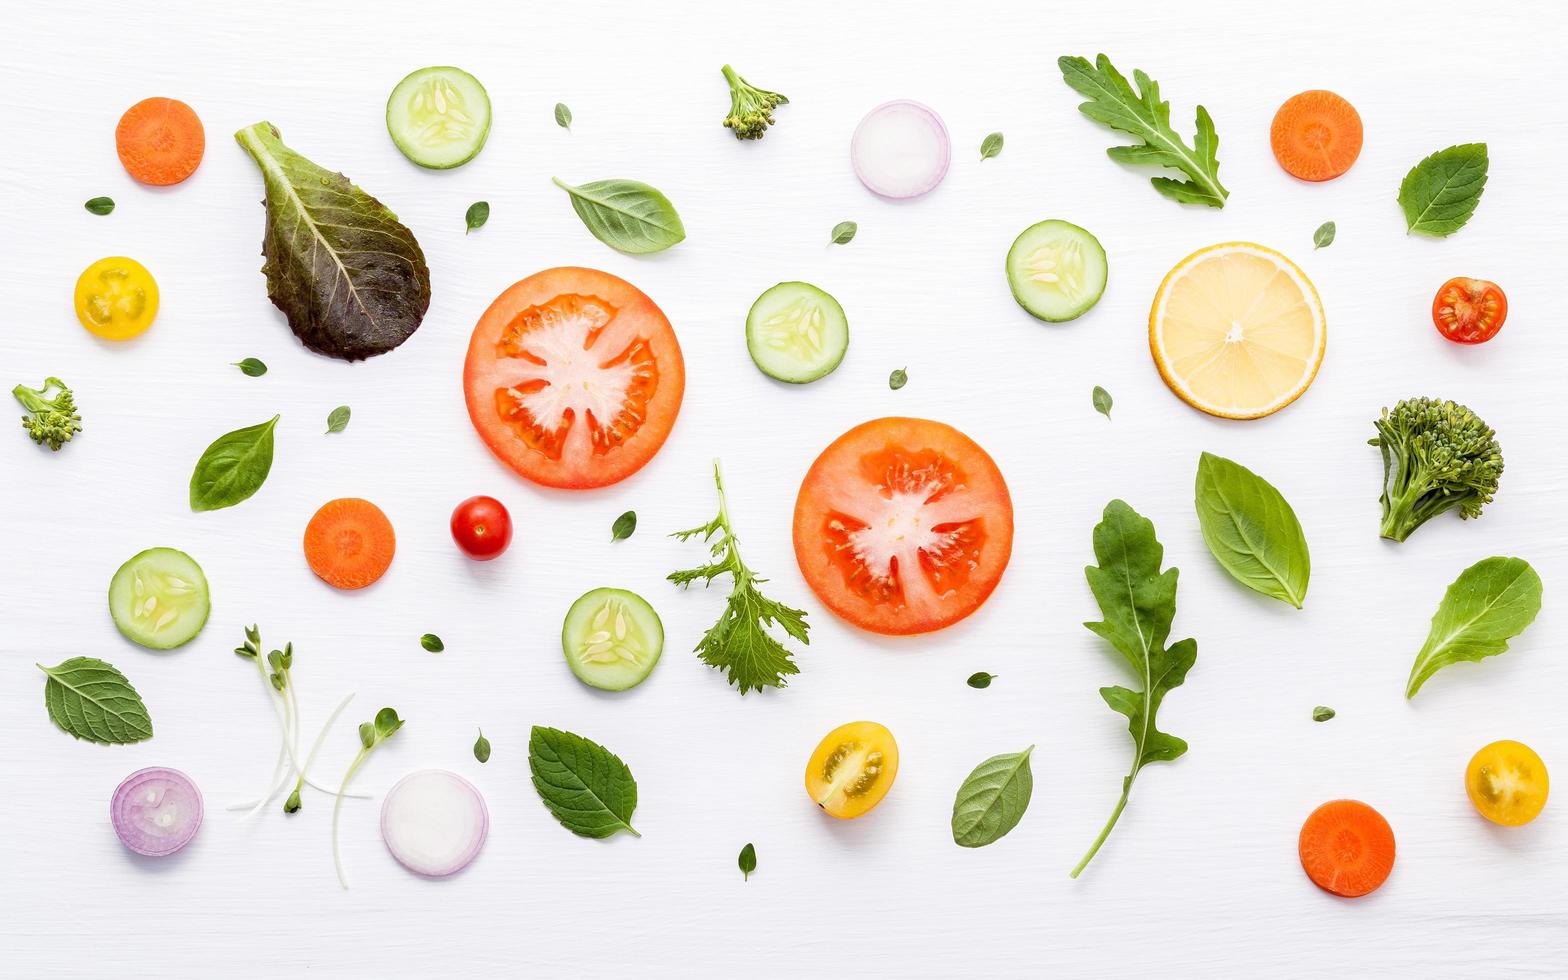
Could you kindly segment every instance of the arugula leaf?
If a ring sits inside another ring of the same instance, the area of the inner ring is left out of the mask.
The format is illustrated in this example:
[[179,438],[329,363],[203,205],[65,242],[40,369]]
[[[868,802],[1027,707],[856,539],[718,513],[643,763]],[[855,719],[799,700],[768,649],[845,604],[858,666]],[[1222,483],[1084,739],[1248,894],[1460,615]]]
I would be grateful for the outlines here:
[[700,535],[704,543],[719,535],[710,546],[711,562],[697,568],[672,572],[667,578],[684,589],[700,578],[707,587],[716,576],[730,574],[733,586],[724,612],[694,648],[704,662],[725,672],[728,683],[737,686],[742,696],[753,690],[786,686],[785,676],[800,672],[787,649],[765,629],[768,625],[777,624],[790,636],[809,645],[806,612],[764,597],[756,587],[762,580],[742,561],[729,516],[719,461],[714,460],[714,477],[719,497],[719,514],[707,524],[671,535],[684,541]]
[[1437,237],[1445,237],[1458,230],[1468,221],[1477,206],[1487,180],[1488,163],[1487,146],[1482,142],[1449,147],[1428,156],[1410,170],[1400,185],[1397,199],[1407,219],[1407,231]]
[[78,739],[104,744],[128,744],[151,738],[154,731],[149,714],[138,693],[125,676],[111,664],[94,658],[75,656],[52,668],[35,663],[47,676],[45,684],[45,702],[50,719],[62,730]]
[[273,459],[274,441],[273,431],[280,417],[276,415],[266,422],[232,431],[221,436],[207,447],[194,468],[189,485],[189,505],[194,512],[209,511],[233,506],[247,499],[259,490],[269,474]]
[[754,872],[757,865],[756,852],[753,844],[748,842],[739,853],[738,862],[739,869],[743,871],[743,880],[749,880],[749,874]]
[[1212,119],[1202,104],[1196,108],[1196,135],[1191,149],[1171,127],[1169,103],[1160,99],[1158,84],[1140,70],[1133,71],[1138,88],[1137,93],[1103,53],[1092,66],[1085,58],[1068,56],[1057,59],[1066,84],[1090,100],[1078,106],[1081,113],[1111,128],[1136,137],[1139,143],[1108,148],[1107,154],[1116,161],[1128,164],[1157,166],[1181,172],[1190,179],[1183,181],[1165,177],[1151,177],[1152,186],[1162,195],[1179,202],[1222,208],[1229,193],[1218,181],[1217,136]]
[[1123,781],[1121,797],[1104,828],[1070,876],[1078,877],[1110,834],[1128,801],[1130,790],[1142,767],[1152,762],[1173,760],[1187,751],[1186,741],[1157,729],[1155,717],[1166,693],[1180,685],[1196,660],[1196,641],[1190,638],[1166,646],[1175,612],[1178,569],[1159,570],[1164,554],[1151,523],[1118,498],[1108,503],[1092,537],[1098,565],[1086,567],[1085,575],[1105,620],[1083,624],[1111,644],[1139,677],[1141,691],[1115,686],[1100,688],[1100,695],[1113,710],[1126,716],[1135,751],[1131,769]]
[[647,254],[667,249],[685,239],[684,226],[673,204],[656,188],[634,180],[612,179],[595,181],[579,186],[570,185],[553,177],[553,182],[568,193],[573,208],[589,231],[604,244],[626,254]]
[[960,786],[955,799],[951,823],[954,842],[962,847],[980,847],[995,842],[1013,829],[1022,818],[1031,800],[1033,783],[1029,761],[1034,745],[1021,752],[1000,754],[987,759],[974,769]]
[[637,785],[628,768],[619,758],[599,744],[572,733],[535,725],[531,731],[528,760],[534,786],[543,802],[563,827],[580,836],[603,839],[623,830],[641,836],[629,823],[637,804]]
[[1475,662],[1507,651],[1507,641],[1523,632],[1535,619],[1541,607],[1543,586],[1540,577],[1523,558],[1489,557],[1465,569],[1450,586],[1432,619],[1429,634],[1413,665],[1407,686],[1406,699],[1412,698],[1432,675],[1442,668],[1461,661]]
[[1235,462],[1204,452],[1200,457],[1196,478],[1195,501],[1203,539],[1211,553],[1232,578],[1252,590],[1302,608],[1310,574],[1310,555],[1305,537],[1294,511],[1279,491],[1255,473]]

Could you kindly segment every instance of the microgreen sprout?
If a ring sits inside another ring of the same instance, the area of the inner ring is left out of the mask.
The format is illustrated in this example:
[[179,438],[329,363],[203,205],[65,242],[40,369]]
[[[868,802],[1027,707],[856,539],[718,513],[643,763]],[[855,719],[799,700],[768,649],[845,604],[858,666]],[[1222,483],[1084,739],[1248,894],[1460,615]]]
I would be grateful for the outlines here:
[[393,708],[384,706],[376,715],[373,722],[362,723],[358,729],[361,748],[346,771],[338,791],[333,813],[332,838],[334,863],[341,886],[347,890],[348,885],[341,861],[338,828],[342,803],[349,783],[357,771],[380,743],[391,737],[404,723]]

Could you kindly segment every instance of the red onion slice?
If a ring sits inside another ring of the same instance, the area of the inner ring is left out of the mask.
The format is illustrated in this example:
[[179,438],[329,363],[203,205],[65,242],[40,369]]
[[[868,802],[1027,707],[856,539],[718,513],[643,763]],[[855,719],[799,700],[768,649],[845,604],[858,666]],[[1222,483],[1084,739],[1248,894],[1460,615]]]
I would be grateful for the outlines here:
[[386,794],[382,808],[381,829],[384,841],[395,858],[409,870],[429,877],[444,877],[458,872],[474,860],[485,842],[489,821],[487,807],[478,790],[464,778],[450,771],[432,769],[412,772],[405,776]]
[[111,818],[115,831],[126,847],[144,856],[161,857],[175,853],[188,844],[201,825],[203,817],[203,801],[199,791],[189,777],[174,768],[150,767],[134,772],[119,784],[111,798]]
[[920,196],[934,189],[946,174],[950,160],[950,139],[944,123],[934,110],[920,103],[908,100],[896,100],[876,107],[863,118],[853,134],[851,153],[855,172],[863,184],[874,193],[888,198],[905,199]]

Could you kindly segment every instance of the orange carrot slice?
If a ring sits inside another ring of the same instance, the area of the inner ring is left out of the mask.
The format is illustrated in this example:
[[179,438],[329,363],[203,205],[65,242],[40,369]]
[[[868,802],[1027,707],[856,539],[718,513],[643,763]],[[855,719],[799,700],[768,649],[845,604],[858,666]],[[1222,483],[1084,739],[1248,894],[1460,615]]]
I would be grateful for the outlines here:
[[1355,800],[1341,799],[1325,803],[1312,812],[1302,826],[1298,846],[1301,865],[1314,883],[1330,893],[1345,897],[1359,897],[1376,890],[1389,876],[1395,860],[1395,840],[1391,827],[1383,816],[1371,806]]
[[339,498],[324,504],[311,519],[304,533],[304,551],[312,571],[329,584],[340,589],[359,589],[374,583],[387,571],[395,553],[395,533],[392,525],[382,510],[370,501],[359,498]]
[[187,179],[197,168],[204,156],[205,138],[203,124],[190,106],[178,100],[156,97],[139,101],[124,113],[116,127],[116,149],[123,166],[134,179],[149,185],[172,185]]
[[1291,97],[1277,111],[1271,126],[1271,146],[1276,159],[1285,171],[1304,181],[1324,181],[1338,177],[1348,171],[1358,158],[1363,142],[1363,126],[1359,115],[1353,106],[1341,96],[1326,90],[1309,90]]

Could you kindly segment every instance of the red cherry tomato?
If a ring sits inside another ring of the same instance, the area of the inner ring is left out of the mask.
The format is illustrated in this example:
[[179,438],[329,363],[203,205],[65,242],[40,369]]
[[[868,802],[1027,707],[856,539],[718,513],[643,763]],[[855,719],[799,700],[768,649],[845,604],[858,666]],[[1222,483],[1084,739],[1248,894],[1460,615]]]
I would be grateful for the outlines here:
[[1432,313],[1434,324],[1442,335],[1450,341],[1466,344],[1476,344],[1488,341],[1500,330],[1507,316],[1507,302],[1505,294],[1495,283],[1485,280],[1456,277],[1444,283],[1434,298]]
[[506,550],[512,540],[512,525],[509,513],[503,504],[494,498],[480,495],[467,498],[454,509],[451,519],[451,532],[456,543],[467,556],[474,560],[487,561],[497,557]]

